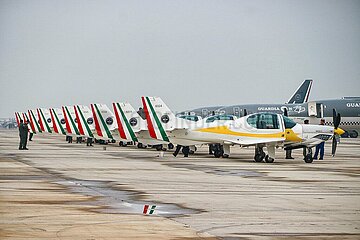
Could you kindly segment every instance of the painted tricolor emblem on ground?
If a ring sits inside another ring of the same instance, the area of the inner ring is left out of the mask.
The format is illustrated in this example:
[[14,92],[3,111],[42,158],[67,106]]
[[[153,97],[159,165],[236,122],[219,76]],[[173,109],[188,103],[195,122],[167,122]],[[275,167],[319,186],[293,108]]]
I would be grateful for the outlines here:
[[143,214],[147,214],[150,215],[154,213],[156,206],[157,205],[144,205],[143,212]]

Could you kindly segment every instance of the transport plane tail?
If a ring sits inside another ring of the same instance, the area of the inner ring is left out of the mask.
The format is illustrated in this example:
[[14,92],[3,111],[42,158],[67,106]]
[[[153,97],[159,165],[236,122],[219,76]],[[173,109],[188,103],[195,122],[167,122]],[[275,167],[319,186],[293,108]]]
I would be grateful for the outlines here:
[[308,80],[304,80],[303,82],[298,88],[295,92],[290,98],[287,103],[294,104],[301,104],[307,102],[309,97],[311,88],[313,81],[314,80],[309,79]]
[[118,103],[113,103],[113,107],[118,127],[119,134],[122,139],[125,139],[131,141],[138,141],[137,136],[136,138],[135,132],[139,132],[141,129],[140,124],[142,120],[139,115],[132,106],[128,103],[122,103],[116,102]]
[[111,140],[115,139],[112,133],[114,131],[118,128],[117,124],[115,120],[115,116],[105,104],[91,104],[91,108],[95,124],[95,128],[98,135],[99,136],[105,139]]

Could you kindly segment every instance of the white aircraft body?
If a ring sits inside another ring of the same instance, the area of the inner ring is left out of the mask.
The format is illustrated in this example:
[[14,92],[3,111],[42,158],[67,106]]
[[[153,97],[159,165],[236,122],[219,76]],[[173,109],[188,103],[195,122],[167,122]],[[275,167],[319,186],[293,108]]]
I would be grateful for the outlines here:
[[[311,151],[312,147],[323,141],[333,138],[334,134],[340,135],[344,132],[342,129],[328,126],[296,124],[293,120],[280,114],[268,113],[258,113],[239,118],[235,120],[222,123],[216,121],[208,123],[205,121],[194,122],[176,117],[159,97],[142,97],[143,104],[151,137],[176,144],[187,146],[207,143],[219,143],[223,145],[223,150],[226,157],[230,155],[230,146],[235,144],[242,146],[256,146],[255,161],[262,161],[273,162],[275,158],[275,146],[284,146],[289,149],[294,148],[305,147],[309,150],[306,159],[307,162],[312,162]],[[264,145],[267,149],[268,155],[263,152]],[[338,120],[340,121],[340,115]]]

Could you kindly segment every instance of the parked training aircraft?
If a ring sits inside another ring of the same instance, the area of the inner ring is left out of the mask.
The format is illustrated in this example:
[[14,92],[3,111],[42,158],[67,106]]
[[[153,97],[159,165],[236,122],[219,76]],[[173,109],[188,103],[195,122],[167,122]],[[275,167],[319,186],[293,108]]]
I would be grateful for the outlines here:
[[[318,144],[333,137],[333,154],[335,154],[337,141],[334,137],[345,132],[337,126],[340,121],[340,115],[335,113],[334,119],[335,127],[316,125],[306,125],[298,124],[289,118],[280,114],[270,113],[258,113],[245,116],[232,121],[227,121],[222,124],[215,122],[199,121],[195,122],[176,117],[159,97],[142,97],[143,106],[145,111],[149,130],[151,137],[176,144],[187,146],[206,143],[219,143],[223,145],[224,156],[228,157],[230,153],[230,146],[235,144],[242,146],[256,146],[256,153],[254,157],[255,161],[260,161],[273,162],[275,158],[275,146],[284,146],[288,149],[306,147],[308,151],[305,160],[307,162],[312,162],[312,153],[311,149]],[[268,155],[263,152],[264,145],[267,149]],[[218,157],[222,154],[218,151],[214,155]]]

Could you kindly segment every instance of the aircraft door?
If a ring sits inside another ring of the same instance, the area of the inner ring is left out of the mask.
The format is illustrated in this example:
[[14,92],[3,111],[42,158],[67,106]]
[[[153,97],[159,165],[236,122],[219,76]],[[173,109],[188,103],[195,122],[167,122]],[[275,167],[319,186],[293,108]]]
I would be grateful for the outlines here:
[[309,117],[323,118],[323,105],[322,103],[310,102],[308,104],[308,113]]

